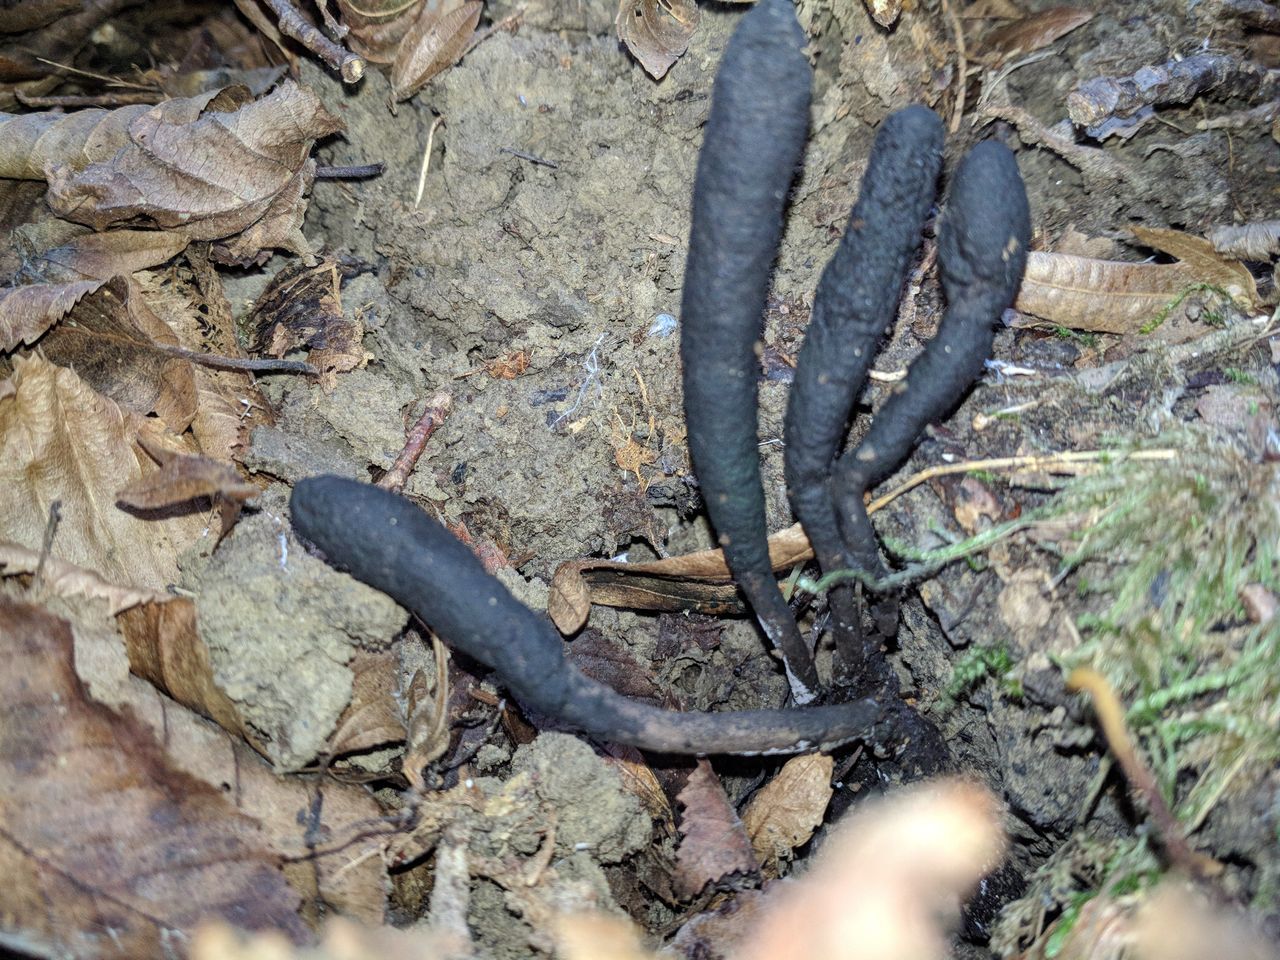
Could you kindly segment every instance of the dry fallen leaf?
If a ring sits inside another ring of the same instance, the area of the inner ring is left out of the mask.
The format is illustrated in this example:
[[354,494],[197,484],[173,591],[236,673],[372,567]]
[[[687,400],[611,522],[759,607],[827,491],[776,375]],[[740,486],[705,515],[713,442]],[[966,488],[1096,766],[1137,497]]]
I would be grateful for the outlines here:
[[1248,268],[1238,261],[1220,254],[1209,240],[1174,229],[1135,226],[1130,229],[1137,242],[1175,257],[1190,270],[1197,282],[1207,283],[1223,290],[1246,309],[1257,310],[1261,303],[1255,280]]
[[1093,18],[1094,12],[1086,8],[1069,6],[1059,6],[1038,12],[997,28],[986,36],[983,46],[984,50],[1007,60],[1042,49]]
[[244,481],[232,465],[199,455],[185,454],[170,450],[141,436],[138,442],[159,465],[160,469],[136,480],[117,491],[117,501],[138,510],[153,511],[207,498],[218,507],[221,519],[219,542],[225,537],[239,516],[244,502],[260,494],[258,487]]
[[55,272],[67,280],[96,279],[104,281],[162,264],[173,258],[187,246],[188,239],[180,234],[165,231],[120,229],[99,233],[88,233],[39,254],[37,258],[45,275]]
[[[317,911],[337,912],[375,924],[384,920],[387,880],[385,862],[376,854],[384,839],[376,832],[366,835],[381,815],[376,802],[364,788],[328,779],[281,777],[240,739],[171,700],[137,672],[139,666],[128,659],[116,631],[104,630],[93,610],[73,624],[76,671],[96,701],[119,713],[129,711],[145,723],[155,738],[163,743],[171,765],[220,791],[237,811],[260,823],[271,850],[286,859],[284,870],[287,881],[303,898],[303,913],[310,924],[318,920]],[[162,631],[184,629],[181,607],[187,601],[173,603],[180,615],[172,620],[159,616],[153,625]],[[172,676],[173,664],[164,665]]]
[[49,112],[0,117],[0,176],[49,180],[48,204],[58,215],[102,231],[116,224],[144,222],[193,240],[222,240],[222,254],[227,261],[248,262],[266,248],[280,247],[307,256],[310,250],[300,231],[306,193],[315,174],[310,152],[316,139],[343,129],[340,121],[327,112],[313,92],[287,80],[269,95],[254,101],[246,89],[234,87],[153,105],[135,105],[110,111],[94,109],[65,114]]
[[344,316],[340,291],[340,278],[336,261],[325,260],[314,266],[295,261],[281,269],[255,303],[249,322],[254,334],[255,350],[280,359],[292,350],[307,349],[307,360],[320,371],[319,382],[326,393],[334,390],[337,374],[365,366],[368,359],[362,346],[363,324],[357,319],[349,320]]
[[115,490],[155,468],[148,457],[134,452],[134,442],[146,425],[143,417],[124,411],[113,401],[93,391],[74,371],[53,365],[39,356],[14,358],[13,394],[0,399],[0,484],[7,493],[0,507],[0,537],[34,549],[42,542],[51,502],[61,500],[61,520],[53,547],[56,557],[96,572],[109,581],[159,589],[178,580],[177,556],[202,536],[203,520],[198,516],[174,516],[144,521],[114,506]]
[[557,954],[567,960],[653,960],[653,955],[644,949],[633,924],[622,918],[596,913],[580,913],[561,916],[556,923]]
[[[553,574],[546,612],[563,634],[574,634],[586,623],[592,603],[636,609],[676,611],[691,610],[712,615],[730,614],[743,609],[720,550],[714,549],[651,562],[629,563],[589,559],[562,563]],[[796,524],[770,536],[768,541],[771,564],[775,570],[787,569],[812,557],[812,551],[800,525]]]
[[[111,614],[116,614],[141,604],[164,602],[173,598],[165,591],[112,583],[94,572],[51,556],[45,558],[41,574],[41,589],[49,595],[61,597],[83,597],[105,601]],[[0,577],[34,573],[40,564],[40,551],[0,540]]]
[[214,679],[208,648],[199,635],[195,602],[183,596],[161,602],[143,603],[121,613],[118,620],[132,672],[185,706],[210,719],[229,732],[253,742],[253,737],[236,708]]
[[393,97],[397,102],[409,99],[434,77],[457,62],[465,51],[479,20],[483,5],[482,0],[469,0],[456,9],[445,12],[431,4],[424,5],[419,16],[400,42],[392,68],[391,80]]
[[297,914],[300,899],[289,887],[258,823],[234,811],[221,791],[173,768],[149,730],[132,716],[89,701],[72,665],[73,636],[68,623],[37,607],[0,597],[0,647],[6,651],[6,669],[0,673],[0,867],[5,875],[4,929],[51,948],[51,953],[64,957],[156,956],[191,934],[200,919],[215,916],[251,929],[277,929],[298,940],[308,935]]
[[709,762],[702,757],[677,798],[683,810],[679,827],[682,838],[677,854],[674,887],[681,896],[692,899],[708,885],[735,874],[755,875],[759,868],[743,824],[730,804],[722,786]]
[[71,283],[43,283],[9,288],[0,292],[0,352],[10,352],[22,343],[33,344],[52,326],[68,313],[80,299],[102,286],[102,281],[88,280]]
[[615,22],[618,37],[652,77],[660,80],[686,50],[689,42],[699,23],[699,10],[694,0],[621,0]]
[[821,824],[833,793],[831,778],[834,762],[831,756],[824,754],[812,754],[793,757],[787,761],[777,775],[752,797],[743,812],[742,819],[756,855],[760,860],[766,873],[777,877],[781,865],[793,858],[795,849],[808,842],[817,826]]
[[1153,321],[1181,293],[1196,282],[1193,270],[1184,264],[1147,264],[1100,260],[1063,254],[1033,251],[1029,253],[1026,271],[1015,304],[1017,310],[1073,329],[1116,334],[1134,333]]
[[395,696],[398,676],[398,655],[390,650],[368,651],[359,649],[348,665],[354,677],[351,701],[339,719],[327,749],[328,756],[335,757],[392,743],[402,742],[405,738],[404,718]]
[[40,340],[39,349],[45,358],[59,366],[71,368],[97,392],[142,416],[154,413],[174,435],[185,431],[196,415],[197,397],[192,363],[165,350],[179,348],[178,338],[147,306],[141,290],[128,279],[120,276],[82,299],[65,320]]
[[377,0],[336,0],[343,25],[350,29],[345,40],[350,49],[374,63],[388,64],[394,61],[397,48],[404,35],[426,6],[443,7],[457,7],[457,3],[451,0],[444,4],[422,0]]
[[[160,274],[145,272],[135,275],[133,280],[143,291],[149,308],[173,330],[184,349],[238,358],[247,356],[239,343],[230,306],[223,292],[221,277],[207,259],[203,245],[191,245],[185,255],[193,269],[194,281],[173,270]],[[231,459],[247,447],[249,435],[254,428],[274,424],[270,406],[251,376],[243,372],[214,369],[196,364],[194,372],[198,408],[190,429],[203,454],[219,459]]]

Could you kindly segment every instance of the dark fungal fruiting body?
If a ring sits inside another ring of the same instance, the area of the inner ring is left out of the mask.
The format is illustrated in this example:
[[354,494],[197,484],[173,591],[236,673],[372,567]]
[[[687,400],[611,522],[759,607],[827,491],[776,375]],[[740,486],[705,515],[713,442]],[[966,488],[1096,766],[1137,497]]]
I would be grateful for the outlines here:
[[298,482],[291,499],[292,523],[301,536],[318,547],[329,560],[414,612],[453,648],[492,668],[511,694],[530,712],[564,728],[654,751],[681,754],[742,754],[785,753],[830,748],[854,739],[892,740],[898,715],[872,700],[794,710],[760,710],[702,714],[667,711],[626,698],[584,675],[566,659],[561,638],[548,621],[517,601],[498,580],[485,571],[471,551],[409,500],[371,485],[326,475]]
[[[786,418],[786,478],[791,502],[824,571],[847,568],[851,564],[839,531],[835,501],[829,483],[832,466],[843,442],[851,413],[879,341],[894,318],[903,281],[932,203],[942,160],[943,126],[935,112],[917,104],[889,115],[878,131],[846,232],[821,277],[792,386]],[[844,670],[856,675],[867,659],[860,642],[860,615],[850,586],[840,586],[829,594],[834,634]]]
[[806,41],[789,0],[762,0],[743,17],[726,50],[717,75],[695,181],[692,225],[683,292],[681,352],[689,450],[708,511],[729,568],[773,644],[782,652],[796,702],[808,702],[817,694],[818,679],[813,660],[774,577],[768,557],[765,506],[759,465],[757,405],[758,345],[769,276],[779,243],[785,199],[803,150],[807,130],[812,72],[802,50]]
[[877,412],[864,441],[836,461],[831,481],[839,512],[838,521],[847,554],[853,566],[880,578],[885,572],[864,503],[864,493],[893,473],[909,455],[922,428],[951,409],[975,380],[991,352],[995,323],[1014,299],[1024,271],[1031,233],[1029,208],[1022,180],[1012,153],[1002,145],[984,141],[968,153],[951,179],[949,203],[942,217],[939,235],[939,266],[947,306],[937,334],[910,366],[906,377]]

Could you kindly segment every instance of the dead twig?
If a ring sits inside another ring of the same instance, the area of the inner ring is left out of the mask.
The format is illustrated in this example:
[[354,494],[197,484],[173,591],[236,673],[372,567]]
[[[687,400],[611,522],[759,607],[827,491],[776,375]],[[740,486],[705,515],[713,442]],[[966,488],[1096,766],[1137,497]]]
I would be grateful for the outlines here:
[[334,69],[338,70],[344,82],[350,84],[357,82],[364,74],[366,62],[363,58],[330,39],[318,28],[307,20],[290,0],[262,0],[276,15],[282,33],[296,40]]
[[1170,861],[1174,865],[1183,869],[1192,877],[1203,879],[1221,874],[1222,865],[1206,855],[1191,849],[1176,818],[1166,803],[1153,774],[1142,761],[1129,734],[1125,719],[1125,710],[1110,684],[1097,670],[1083,666],[1074,670],[1067,679],[1067,688],[1074,692],[1083,691],[1089,694],[1109,749],[1116,758],[1132,789],[1144,799]]
[[428,401],[426,408],[408,435],[405,445],[389,470],[377,483],[378,487],[395,492],[401,492],[423,454],[426,442],[447,417],[451,409],[452,397],[446,392],[439,392]]

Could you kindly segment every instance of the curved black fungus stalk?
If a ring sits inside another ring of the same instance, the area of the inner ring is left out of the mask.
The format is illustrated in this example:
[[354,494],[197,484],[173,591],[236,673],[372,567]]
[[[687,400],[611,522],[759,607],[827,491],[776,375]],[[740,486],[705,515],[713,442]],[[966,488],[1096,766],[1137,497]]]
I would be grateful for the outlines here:
[[718,72],[695,181],[692,226],[684,282],[681,350],[689,451],[708,511],[730,570],[772,643],[782,652],[796,702],[812,700],[819,687],[815,664],[773,575],[768,557],[765,509],[757,445],[757,350],[769,276],[780,238],[784,201],[805,144],[812,72],[802,50],[806,41],[789,0],[762,0],[742,20],[729,43]]
[[566,660],[561,639],[549,622],[516,600],[454,536],[407,499],[377,487],[327,475],[301,481],[292,493],[291,510],[294,528],[336,564],[414,612],[450,646],[488,666],[525,708],[569,729],[655,751],[684,754],[737,754],[788,753],[836,746],[854,739],[892,740],[897,717],[873,700],[795,710],[763,710],[702,714],[667,711],[626,698],[586,676]]
[[939,236],[939,265],[947,306],[938,332],[909,368],[905,379],[878,411],[861,445],[839,457],[831,477],[845,549],[855,566],[880,578],[886,573],[864,503],[864,493],[894,472],[909,454],[922,428],[954,406],[980,373],[992,347],[995,323],[1014,298],[1023,275],[1031,233],[1029,209],[1024,186],[1012,153],[1002,145],[987,141],[972,148],[952,177],[949,203],[943,215]]
[[[786,476],[791,502],[824,572],[849,568],[829,479],[855,404],[879,340],[892,322],[905,276],[933,200],[942,159],[943,123],[933,111],[917,104],[890,115],[879,128],[846,232],[820,279],[805,339],[797,364],[786,416]],[[860,617],[851,586],[842,586],[829,593],[834,633],[845,671],[856,674],[863,665]]]

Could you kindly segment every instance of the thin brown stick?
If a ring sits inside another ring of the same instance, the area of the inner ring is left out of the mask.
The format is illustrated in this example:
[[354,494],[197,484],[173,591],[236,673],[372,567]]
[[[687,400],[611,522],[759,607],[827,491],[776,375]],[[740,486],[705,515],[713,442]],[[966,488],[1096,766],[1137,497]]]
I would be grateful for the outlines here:
[[323,32],[307,20],[289,0],[264,0],[267,6],[277,15],[280,31],[296,40],[319,57],[332,68],[338,70],[345,84],[355,83],[363,76],[366,64],[364,59],[328,38]]
[[442,391],[428,401],[426,408],[409,434],[404,447],[387,473],[377,482],[377,486],[395,492],[401,492],[423,454],[426,442],[447,417],[452,405],[452,395]]
[[941,10],[950,22],[955,36],[957,60],[957,90],[950,125],[950,132],[954,134],[959,128],[965,105],[968,68],[965,39],[962,24],[958,15],[947,0],[941,0]]
[[298,373],[311,376],[318,376],[320,372],[317,368],[307,362],[268,358],[263,359],[237,358],[199,352],[152,342],[149,346],[158,352],[205,366],[226,370],[261,373]]
[[1206,855],[1192,849],[1188,844],[1181,825],[1168,806],[1153,775],[1139,756],[1125,723],[1125,710],[1109,682],[1097,671],[1086,666],[1072,671],[1067,681],[1068,690],[1089,693],[1101,728],[1110,750],[1115,757],[1134,792],[1144,799],[1170,862],[1194,877],[1203,879],[1221,873],[1222,865]]

